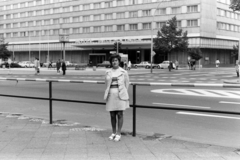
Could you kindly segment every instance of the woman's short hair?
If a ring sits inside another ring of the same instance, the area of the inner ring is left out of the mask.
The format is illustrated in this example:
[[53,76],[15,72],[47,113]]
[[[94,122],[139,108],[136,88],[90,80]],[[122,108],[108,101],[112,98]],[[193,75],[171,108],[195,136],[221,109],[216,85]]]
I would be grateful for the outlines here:
[[112,60],[115,58],[117,58],[120,64],[121,60],[121,58],[119,54],[114,54],[110,56],[109,59],[110,64],[112,65]]

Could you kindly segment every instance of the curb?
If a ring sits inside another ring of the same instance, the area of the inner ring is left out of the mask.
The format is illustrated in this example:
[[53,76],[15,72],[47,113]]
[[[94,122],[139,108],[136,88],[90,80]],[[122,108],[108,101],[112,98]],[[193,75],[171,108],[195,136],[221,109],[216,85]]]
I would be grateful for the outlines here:
[[240,84],[240,80],[225,80],[222,82],[229,84]]

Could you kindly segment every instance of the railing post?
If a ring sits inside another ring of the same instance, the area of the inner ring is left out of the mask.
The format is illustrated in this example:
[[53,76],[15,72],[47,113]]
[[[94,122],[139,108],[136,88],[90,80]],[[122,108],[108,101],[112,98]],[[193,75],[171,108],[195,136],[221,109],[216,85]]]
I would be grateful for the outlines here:
[[133,84],[133,131],[132,136],[135,137],[136,135],[136,105],[135,107],[136,103],[136,86],[137,85]]
[[50,81],[49,84],[49,112],[50,120],[50,124],[52,124],[52,81]]

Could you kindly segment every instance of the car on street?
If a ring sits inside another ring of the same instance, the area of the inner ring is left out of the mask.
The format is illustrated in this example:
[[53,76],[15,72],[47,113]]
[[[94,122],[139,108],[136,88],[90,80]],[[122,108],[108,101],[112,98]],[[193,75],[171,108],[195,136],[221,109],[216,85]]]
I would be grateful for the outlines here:
[[[134,69],[135,68],[142,67],[147,69],[151,68],[151,63],[148,62],[148,61],[144,61],[138,64],[134,64],[132,65]],[[152,64],[152,68],[156,68],[158,66],[156,64]]]
[[[164,61],[156,66],[158,67],[156,68],[161,69],[168,69],[168,68],[170,61]],[[177,68],[176,67],[174,63],[173,64],[173,69]]]
[[30,61],[22,61],[18,63],[19,65],[26,68],[30,68],[34,67],[34,63]]
[[110,62],[108,61],[103,61],[102,63],[98,63],[97,66],[98,67],[103,67],[110,68],[111,66]]
[[72,65],[74,64],[69,61],[65,61],[66,66],[74,66]]
[[[22,68],[22,66],[17,63],[11,63],[10,68]],[[4,68],[9,68],[9,64],[6,62],[5,62],[1,64],[0,66],[2,69],[4,65],[6,67]]]

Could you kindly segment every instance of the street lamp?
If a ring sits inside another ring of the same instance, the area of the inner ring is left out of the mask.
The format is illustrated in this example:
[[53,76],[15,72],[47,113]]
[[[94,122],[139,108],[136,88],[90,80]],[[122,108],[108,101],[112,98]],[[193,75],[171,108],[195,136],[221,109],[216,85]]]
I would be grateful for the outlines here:
[[154,18],[156,11],[162,2],[164,2],[168,0],[163,0],[161,1],[160,1],[157,7],[156,8],[156,9],[152,15],[151,28],[151,49],[150,56],[151,70],[151,74],[152,72],[152,61],[153,57],[155,54],[155,52],[153,52],[153,24]]

